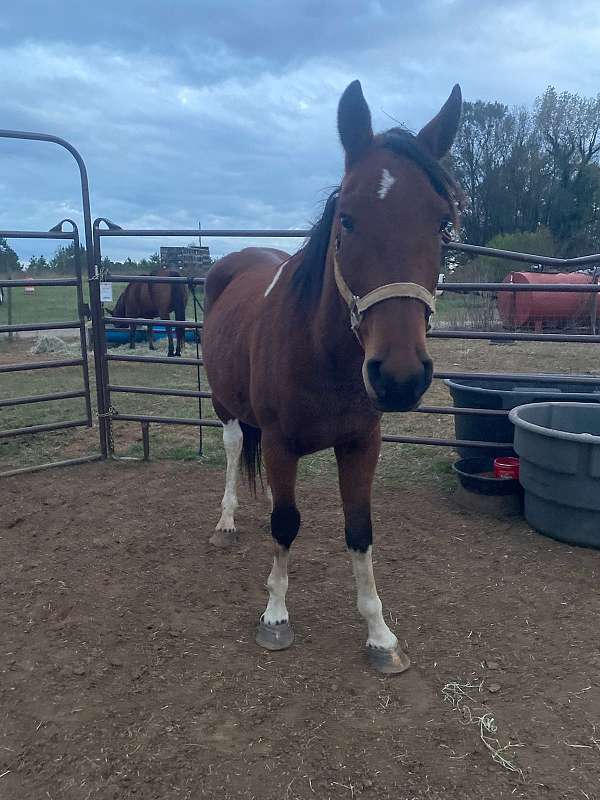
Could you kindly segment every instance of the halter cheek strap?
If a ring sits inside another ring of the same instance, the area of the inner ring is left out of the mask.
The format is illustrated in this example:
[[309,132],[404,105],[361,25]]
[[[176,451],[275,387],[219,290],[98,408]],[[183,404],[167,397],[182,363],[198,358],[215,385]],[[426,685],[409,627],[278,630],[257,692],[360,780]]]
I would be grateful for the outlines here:
[[337,287],[342,297],[349,307],[350,311],[350,327],[360,341],[358,330],[362,321],[365,312],[371,307],[387,299],[394,298],[410,298],[419,300],[424,304],[431,314],[435,313],[435,297],[421,285],[410,282],[402,282],[383,285],[373,290],[362,297],[355,296],[348,286],[341,273],[336,252],[334,258],[334,274]]

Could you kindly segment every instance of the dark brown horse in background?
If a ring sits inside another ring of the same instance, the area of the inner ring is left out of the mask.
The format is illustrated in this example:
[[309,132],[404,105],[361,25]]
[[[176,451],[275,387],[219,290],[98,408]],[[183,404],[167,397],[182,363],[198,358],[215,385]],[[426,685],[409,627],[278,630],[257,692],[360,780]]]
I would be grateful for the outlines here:
[[380,449],[380,420],[383,411],[408,411],[415,408],[432,380],[432,363],[426,348],[426,333],[438,277],[443,231],[456,217],[462,192],[440,163],[451,147],[461,115],[461,89],[456,85],[442,109],[416,136],[399,127],[374,136],[369,111],[358,80],[345,90],[338,108],[338,128],[345,155],[345,173],[339,190],[332,194],[306,245],[293,256],[277,250],[250,248],[223,258],[210,272],[206,282],[207,305],[203,353],[215,410],[224,424],[227,476],[222,515],[212,541],[223,546],[235,537],[236,483],[240,455],[252,476],[260,466],[261,445],[273,502],[270,525],[276,553],[267,584],[270,599],[257,627],[256,642],[269,649],[284,649],[294,641],[286,604],[288,554],[301,524],[294,496],[299,457],[333,446],[337,460],[347,545],[352,557],[359,611],[368,625],[367,647],[373,665],[382,672],[402,672],[410,663],[384,619],[374,580],[372,561],[371,488]]
[[[133,282],[128,284],[119,297],[111,315],[117,317],[142,318],[158,318],[169,321],[171,312],[174,312],[176,320],[185,320],[188,297],[188,290],[186,284],[178,283]],[[173,344],[172,327],[167,325],[166,329],[168,340],[168,357],[180,356],[185,336],[185,328],[176,327],[176,336],[177,344],[174,352]],[[161,269],[151,273],[152,276],[167,277],[182,277],[177,271]],[[135,341],[136,323],[129,323],[129,343],[130,349],[135,349]],[[150,349],[155,350],[153,339],[153,326],[148,324],[148,340]],[[114,323],[118,327],[126,327],[127,323]]]

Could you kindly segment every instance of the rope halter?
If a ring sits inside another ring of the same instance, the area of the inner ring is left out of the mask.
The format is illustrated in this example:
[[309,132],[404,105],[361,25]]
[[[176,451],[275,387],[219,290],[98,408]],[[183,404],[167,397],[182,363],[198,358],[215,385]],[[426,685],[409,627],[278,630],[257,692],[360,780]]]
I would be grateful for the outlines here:
[[416,299],[422,302],[431,314],[435,313],[435,296],[422,286],[412,282],[400,282],[383,285],[369,292],[361,298],[353,294],[342,275],[338,261],[337,252],[334,252],[334,272],[336,284],[340,294],[350,309],[350,328],[360,341],[359,328],[365,312],[373,306],[387,299],[396,298],[407,298]]

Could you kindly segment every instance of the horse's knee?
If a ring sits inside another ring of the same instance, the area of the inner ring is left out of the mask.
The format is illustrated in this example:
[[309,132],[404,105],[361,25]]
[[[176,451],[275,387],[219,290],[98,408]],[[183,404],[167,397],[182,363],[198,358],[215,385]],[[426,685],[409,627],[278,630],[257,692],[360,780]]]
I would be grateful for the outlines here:
[[276,507],[271,514],[271,533],[273,538],[283,547],[289,549],[297,535],[300,527],[301,518],[297,506],[290,506]]

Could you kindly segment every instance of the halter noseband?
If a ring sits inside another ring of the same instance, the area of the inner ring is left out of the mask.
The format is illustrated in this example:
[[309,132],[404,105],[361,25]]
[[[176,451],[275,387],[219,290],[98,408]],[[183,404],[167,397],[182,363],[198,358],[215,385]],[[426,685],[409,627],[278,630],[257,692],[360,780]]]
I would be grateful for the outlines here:
[[350,311],[350,326],[360,343],[359,328],[365,312],[371,307],[387,299],[394,298],[410,298],[419,300],[424,304],[431,314],[435,313],[435,297],[421,285],[410,282],[400,282],[383,285],[369,292],[361,298],[353,294],[343,277],[340,268],[336,251],[334,255],[334,274],[337,287],[342,297],[349,307]]

